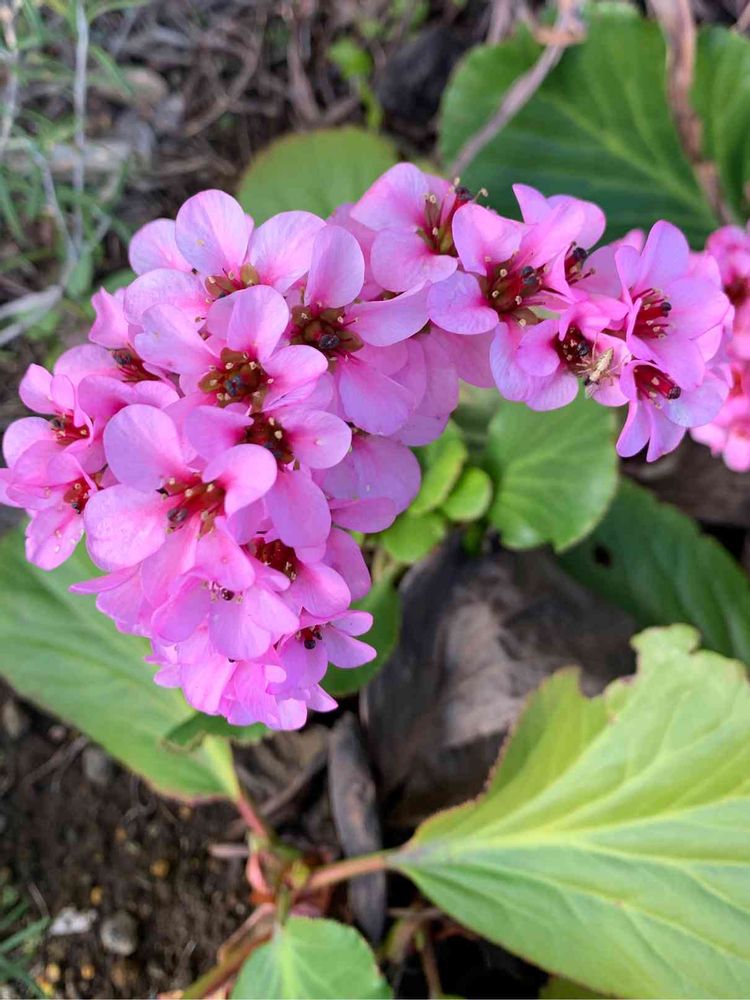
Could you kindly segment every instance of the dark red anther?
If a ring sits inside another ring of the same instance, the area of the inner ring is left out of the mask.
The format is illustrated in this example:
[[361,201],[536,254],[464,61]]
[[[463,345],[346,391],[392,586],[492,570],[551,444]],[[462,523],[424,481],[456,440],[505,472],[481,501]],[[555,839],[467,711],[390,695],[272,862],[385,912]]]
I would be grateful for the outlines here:
[[592,350],[590,345],[578,328],[570,326],[563,340],[556,339],[554,345],[559,357],[574,373],[578,373],[581,363],[592,354]]
[[311,626],[300,631],[300,636],[306,649],[311,650],[315,649],[317,644],[322,638],[322,634],[319,626]]
[[85,479],[81,478],[70,484],[63,496],[63,502],[70,505],[76,514],[82,514],[90,495],[89,486]]
[[228,602],[233,600],[235,596],[235,592],[225,588],[220,589],[220,596],[223,600]]
[[64,446],[89,437],[89,429],[84,425],[76,425],[72,413],[69,412],[56,415],[49,420],[50,427],[54,433],[58,444]]
[[220,364],[214,369],[208,372],[199,382],[199,387],[203,393],[215,395],[217,403],[221,406],[225,406],[232,402],[247,401],[253,406],[259,406],[265,394],[268,376],[258,362],[253,360],[248,353],[224,348],[220,356]]
[[204,483],[196,476],[192,483],[186,484],[173,479],[168,480],[160,492],[167,498],[179,498],[179,502],[172,506],[167,513],[168,531],[174,531],[180,528],[191,518],[196,516],[200,518],[200,534],[203,535],[211,530],[215,518],[222,508],[225,495],[225,490],[214,482]]
[[296,578],[298,561],[294,549],[285,545],[279,539],[267,542],[261,536],[254,540],[253,546],[256,558],[273,569],[284,574],[292,581]]
[[672,309],[671,303],[665,299],[662,293],[654,290],[649,290],[641,297],[641,302],[634,326],[634,332],[638,337],[652,338],[656,337],[660,338],[666,335],[666,329],[669,325],[667,318]]
[[293,329],[291,339],[292,344],[303,344],[315,347],[323,353],[332,361],[341,356],[360,350],[365,344],[354,331],[344,326],[344,309],[322,308],[311,306],[294,306],[291,311]]
[[131,348],[120,348],[112,351],[112,356],[120,371],[123,381],[128,382],[151,381],[159,381],[158,376],[147,371],[141,358]]
[[246,430],[243,439],[245,443],[254,444],[266,448],[276,459],[281,465],[287,465],[293,461],[294,457],[288,437],[283,428],[274,417],[269,417],[262,413],[253,414],[252,423]]

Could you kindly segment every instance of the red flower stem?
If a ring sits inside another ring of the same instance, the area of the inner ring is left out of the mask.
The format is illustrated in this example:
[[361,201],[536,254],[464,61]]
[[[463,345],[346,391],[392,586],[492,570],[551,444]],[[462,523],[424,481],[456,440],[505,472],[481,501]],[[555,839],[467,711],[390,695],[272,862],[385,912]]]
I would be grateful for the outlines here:
[[313,872],[305,886],[305,891],[314,891],[349,879],[383,870],[386,866],[387,858],[387,853],[378,853],[347,859],[320,867]]
[[235,801],[235,805],[250,831],[258,837],[270,843],[274,842],[276,838],[275,834],[262,817],[258,809],[246,792],[241,791],[238,797]]

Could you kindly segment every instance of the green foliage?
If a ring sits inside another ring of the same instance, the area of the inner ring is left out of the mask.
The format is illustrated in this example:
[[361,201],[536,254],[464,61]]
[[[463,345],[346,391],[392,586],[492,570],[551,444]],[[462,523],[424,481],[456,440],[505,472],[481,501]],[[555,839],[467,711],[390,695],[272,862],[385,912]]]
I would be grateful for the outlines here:
[[746,575],[723,547],[712,538],[702,534],[694,521],[672,506],[658,502],[646,489],[624,480],[616,498],[604,520],[585,541],[562,557],[562,564],[576,579],[632,613],[640,625],[668,624],[680,621],[692,624],[700,630],[705,644],[715,651],[738,658],[750,667],[750,584]]
[[373,616],[373,625],[369,632],[361,638],[377,650],[377,656],[371,661],[357,668],[342,669],[330,664],[322,685],[333,697],[342,697],[357,691],[373,678],[379,671],[395,647],[398,640],[401,622],[401,603],[395,581],[397,572],[395,566],[374,582],[372,588],[364,598],[353,605],[357,609],[370,612]]
[[68,721],[165,794],[187,799],[237,796],[237,787],[228,746],[212,737],[205,739],[201,748],[193,753],[174,753],[163,746],[163,737],[190,714],[181,693],[154,685],[149,666],[142,661],[148,645],[139,638],[119,633],[108,619],[95,609],[94,598],[71,594],[68,587],[97,573],[81,548],[62,566],[50,574],[25,562],[22,534],[15,530],[0,541],[0,674],[23,696]]
[[486,448],[486,466],[495,484],[495,496],[489,510],[489,519],[501,533],[503,544],[510,548],[523,549],[549,543],[559,552],[583,538],[603,517],[616,489],[617,477],[617,460],[614,448],[614,418],[612,412],[581,395],[564,409],[536,413],[523,404],[503,402],[490,422]]
[[454,489],[442,505],[442,511],[451,521],[460,523],[474,521],[484,516],[488,509],[492,499],[493,491],[492,481],[487,473],[482,469],[470,466],[464,469],[456,484]]
[[230,725],[224,717],[208,715],[202,712],[196,712],[193,716],[176,726],[165,735],[164,742],[168,747],[178,750],[193,750],[202,744],[207,736],[221,737],[239,745],[257,744],[271,732],[264,724],[258,723],[242,727]]
[[276,928],[271,941],[263,945],[253,953],[242,968],[231,995],[234,1000],[335,1000],[345,997],[355,997],[359,1000],[379,1000],[393,995],[378,968],[373,954],[366,942],[355,929],[327,919],[315,919],[293,916],[282,926]]
[[[547,194],[562,192],[597,201],[607,213],[610,238],[638,226],[645,227],[664,217],[683,228],[693,244],[699,247],[718,222],[682,150],[665,95],[665,48],[658,24],[642,18],[631,4],[601,3],[590,6],[588,37],[583,44],[570,47],[529,102],[476,157],[461,179],[472,188],[488,187],[492,206],[504,214],[518,215],[510,185],[518,181],[535,186]],[[742,188],[750,173],[750,42],[721,28],[701,32],[694,97],[705,126],[705,155],[715,159],[730,201],[744,218],[748,206]],[[460,66],[444,95],[441,120],[441,151],[448,164],[466,142],[494,113],[512,82],[534,64],[542,50],[525,28],[500,46],[473,48]]]
[[413,514],[411,510],[407,510],[397,518],[394,524],[376,537],[377,542],[398,562],[412,564],[423,558],[436,546],[441,542],[447,533],[447,521],[439,512],[429,511],[421,515]]
[[740,664],[709,652],[696,652],[698,633],[687,625],[646,631],[633,640],[640,658],[636,676],[612,683],[601,696],[589,700],[579,692],[575,671],[562,670],[541,687],[530,700],[482,798],[426,820],[409,843],[389,857],[390,866],[410,876],[434,903],[470,929],[552,971],[599,991],[625,997],[744,997],[750,977],[750,884],[745,877],[750,861],[750,688]]
[[396,162],[395,148],[388,140],[357,127],[342,127],[286,136],[276,141],[254,158],[241,180],[237,198],[259,224],[275,213],[292,209],[312,211],[326,218],[340,204],[358,199],[377,177]]
[[35,959],[37,950],[49,921],[45,918],[27,923],[28,903],[20,897],[17,891],[10,884],[3,884],[0,893],[0,983],[7,985],[14,984],[24,990],[22,995],[41,999],[44,995],[30,971]]
[[420,515],[440,507],[447,499],[458,480],[468,456],[468,451],[460,431],[457,426],[449,422],[443,433],[437,440],[416,451],[422,467],[422,480],[419,493],[410,506],[410,514]]

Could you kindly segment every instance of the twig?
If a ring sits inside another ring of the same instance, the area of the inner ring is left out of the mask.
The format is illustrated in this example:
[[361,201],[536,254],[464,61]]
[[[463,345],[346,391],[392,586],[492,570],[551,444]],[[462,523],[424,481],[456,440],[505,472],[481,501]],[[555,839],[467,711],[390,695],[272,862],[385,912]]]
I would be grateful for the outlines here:
[[732,211],[724,199],[716,164],[703,158],[702,142],[703,136],[702,122],[692,106],[691,95],[694,77],[696,50],[696,27],[690,0],[650,0],[650,5],[663,30],[667,48],[667,86],[669,102],[682,147],[711,206],[722,224],[736,221]]
[[485,42],[490,45],[495,45],[502,41],[510,32],[515,16],[514,8],[516,5],[513,0],[493,0],[489,25]]
[[79,256],[83,250],[83,208],[81,199],[85,189],[85,124],[87,81],[87,70],[89,39],[89,29],[84,0],[76,0],[76,25],[77,39],[76,44],[73,97],[74,115],[74,142],[78,153],[73,172],[73,188],[76,194],[73,217],[73,242]]
[[497,135],[531,98],[558,62],[567,46],[582,41],[578,11],[579,3],[575,0],[560,0],[557,19],[551,36],[554,40],[544,50],[535,64],[525,73],[518,77],[507,91],[498,108],[482,128],[468,139],[448,169],[448,177],[458,177],[476,157]]
[[2,105],[3,109],[0,127],[0,163],[2,162],[17,112],[19,85],[19,78],[17,70],[18,62],[18,45],[15,27],[15,20],[21,5],[21,0],[12,0],[0,9],[0,21],[3,27],[3,32],[7,49],[7,56],[5,61],[7,68],[7,82],[3,95]]
[[444,995],[438,968],[433,942],[430,933],[429,927],[424,930],[422,937],[422,945],[420,949],[420,956],[425,977],[428,987],[429,997],[433,1000],[437,1000]]

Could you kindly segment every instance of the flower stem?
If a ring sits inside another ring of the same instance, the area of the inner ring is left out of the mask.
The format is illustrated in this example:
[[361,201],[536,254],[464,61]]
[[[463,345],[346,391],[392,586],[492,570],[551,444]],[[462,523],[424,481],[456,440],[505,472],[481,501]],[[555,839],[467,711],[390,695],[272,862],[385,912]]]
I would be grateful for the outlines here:
[[306,891],[315,890],[336,884],[345,880],[383,870],[386,866],[387,852],[383,852],[342,860],[316,869],[311,875],[305,886]]
[[238,971],[245,961],[254,950],[270,939],[270,931],[262,935],[250,936],[239,944],[227,952],[219,963],[185,989],[182,994],[182,1000],[198,1000],[215,992],[233,975]]
[[239,796],[235,801],[235,805],[250,831],[258,837],[270,843],[274,842],[276,838],[274,833],[262,817],[257,806],[245,791],[241,790]]

